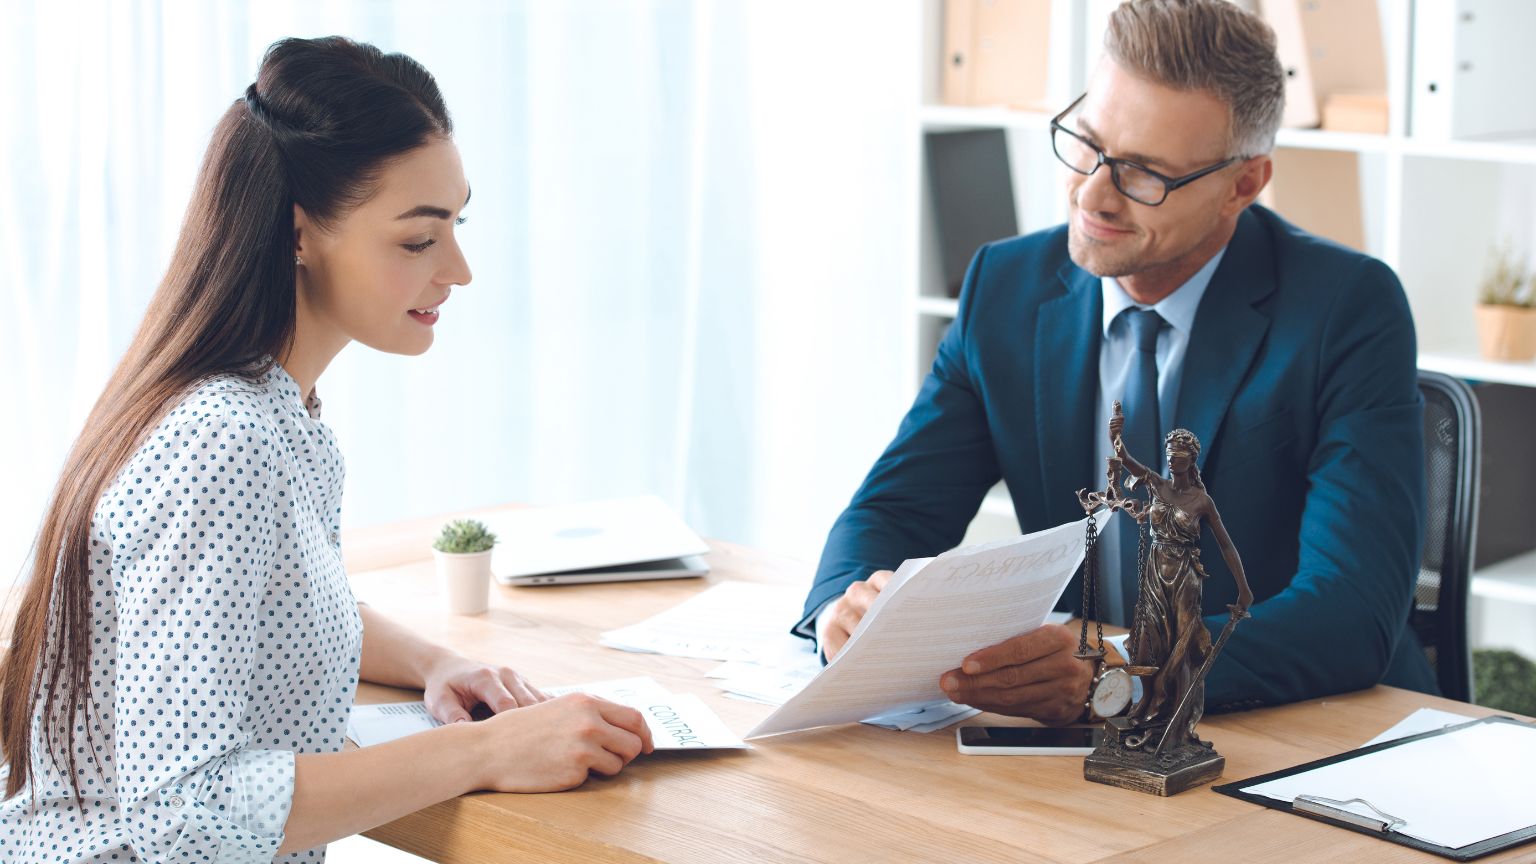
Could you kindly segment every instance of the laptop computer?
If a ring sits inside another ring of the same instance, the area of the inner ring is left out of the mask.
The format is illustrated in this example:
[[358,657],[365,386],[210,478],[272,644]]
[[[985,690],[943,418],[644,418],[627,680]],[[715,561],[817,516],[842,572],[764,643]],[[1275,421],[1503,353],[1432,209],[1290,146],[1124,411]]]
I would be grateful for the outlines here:
[[702,557],[709,546],[657,497],[647,496],[536,508],[502,513],[484,521],[499,538],[492,556],[492,572],[503,585],[534,586],[695,577],[707,574],[709,569]]

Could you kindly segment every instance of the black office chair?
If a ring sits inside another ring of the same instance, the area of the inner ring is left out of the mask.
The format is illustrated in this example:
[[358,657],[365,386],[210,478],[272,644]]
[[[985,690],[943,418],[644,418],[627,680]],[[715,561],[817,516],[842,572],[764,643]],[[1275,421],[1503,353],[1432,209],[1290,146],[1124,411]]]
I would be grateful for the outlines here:
[[1467,598],[1472,569],[1476,531],[1480,462],[1480,413],[1473,392],[1463,380],[1420,369],[1417,382],[1425,404],[1423,420],[1427,490],[1427,506],[1421,565],[1410,620],[1436,673],[1442,696],[1470,703],[1473,696],[1467,620]]

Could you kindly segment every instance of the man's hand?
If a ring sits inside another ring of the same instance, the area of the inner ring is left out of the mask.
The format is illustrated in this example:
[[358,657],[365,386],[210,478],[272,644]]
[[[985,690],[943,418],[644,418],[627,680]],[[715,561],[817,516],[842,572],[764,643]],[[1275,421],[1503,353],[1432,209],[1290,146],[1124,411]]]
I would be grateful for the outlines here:
[[842,597],[832,603],[830,616],[824,632],[819,635],[823,652],[829,662],[845,644],[864,615],[893,574],[892,570],[882,570],[873,572],[869,579],[852,583]]
[[1064,725],[1077,721],[1082,715],[1093,673],[1093,664],[1073,656],[1079,638],[1068,628],[1061,625],[1046,625],[1038,629],[972,653],[963,660],[960,668],[943,673],[939,685],[953,701],[996,713],[1028,717],[1049,725]]

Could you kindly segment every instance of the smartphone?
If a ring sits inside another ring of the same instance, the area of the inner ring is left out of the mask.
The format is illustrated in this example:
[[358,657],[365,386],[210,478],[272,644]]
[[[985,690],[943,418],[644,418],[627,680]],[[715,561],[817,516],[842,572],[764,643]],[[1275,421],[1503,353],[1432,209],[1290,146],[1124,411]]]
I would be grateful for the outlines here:
[[1033,727],[1001,727],[979,726],[957,728],[957,745],[960,753],[970,755],[1088,755],[1097,747],[1104,737],[1102,726],[1053,728]]

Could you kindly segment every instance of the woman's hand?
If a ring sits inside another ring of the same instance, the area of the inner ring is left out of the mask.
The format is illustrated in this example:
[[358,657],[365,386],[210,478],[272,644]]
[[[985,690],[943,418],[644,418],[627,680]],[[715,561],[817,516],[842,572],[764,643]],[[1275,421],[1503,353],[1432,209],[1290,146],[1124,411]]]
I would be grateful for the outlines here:
[[475,788],[503,792],[546,792],[570,789],[582,784],[592,772],[609,776],[616,774],[639,754],[653,752],[652,736],[639,711],[579,692],[498,714],[471,727],[478,737],[481,772],[475,780]]
[[498,714],[515,708],[531,706],[547,701],[548,697],[531,684],[519,673],[508,667],[496,667],[474,661],[460,655],[446,653],[431,668],[425,678],[424,693],[425,705],[433,717],[446,724],[471,720],[471,711],[482,703],[494,713]]

